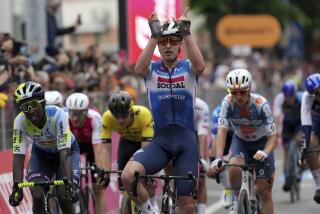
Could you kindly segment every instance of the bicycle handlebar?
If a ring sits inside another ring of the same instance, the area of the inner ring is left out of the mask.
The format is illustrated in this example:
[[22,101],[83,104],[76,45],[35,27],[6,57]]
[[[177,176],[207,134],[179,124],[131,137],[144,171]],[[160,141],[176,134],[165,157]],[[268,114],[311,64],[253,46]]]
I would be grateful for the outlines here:
[[[158,176],[154,175],[139,175],[141,174],[137,171],[135,171],[135,172],[132,179],[131,186],[131,194],[135,197],[137,197],[138,196],[137,191],[137,184],[139,179],[144,179],[142,178],[149,179],[158,179],[162,180],[167,181],[179,179],[190,181],[188,182],[191,183],[192,190],[192,194],[191,192],[193,198],[197,198],[196,190],[196,186],[197,182],[196,181],[195,176],[193,176],[192,172],[188,172],[188,175],[186,176],[181,176],[163,175]],[[166,181],[165,183],[165,185],[167,185]]]
[[65,180],[53,180],[51,181],[47,181],[31,182],[22,182],[18,183],[18,187],[21,188],[27,187],[44,186],[50,186],[65,185],[69,185],[65,183]]
[[122,171],[120,170],[112,170],[108,171],[100,168],[98,167],[94,164],[90,167],[90,168],[94,174],[93,175],[95,178],[100,177],[104,177],[104,175],[108,175],[114,173],[121,175]]

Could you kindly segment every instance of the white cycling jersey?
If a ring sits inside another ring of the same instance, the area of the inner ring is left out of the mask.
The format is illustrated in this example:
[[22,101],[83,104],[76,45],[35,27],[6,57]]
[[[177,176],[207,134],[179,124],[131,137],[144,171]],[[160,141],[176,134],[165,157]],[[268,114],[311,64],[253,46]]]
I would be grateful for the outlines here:
[[206,102],[201,99],[197,97],[195,101],[195,109],[194,114],[195,122],[195,126],[198,135],[208,135],[209,131],[209,107]]
[[242,108],[238,105],[232,101],[232,95],[228,94],[223,100],[220,115],[219,113],[218,128],[221,127],[229,128],[231,126],[234,132],[237,136],[245,141],[255,141],[265,136],[276,134],[276,128],[269,104],[267,100],[262,96],[251,92],[250,97],[249,106],[246,108]]
[[68,117],[66,112],[61,108],[56,106],[50,105],[45,105],[45,111],[47,118],[45,125],[41,129],[32,124],[26,117],[24,113],[20,112],[15,119],[14,123],[13,134],[13,154],[26,154],[27,136],[32,140],[34,146],[38,147],[41,150],[48,152],[55,153],[64,148],[71,148],[71,145],[74,139],[74,137],[69,128]]
[[315,96],[310,94],[306,91],[303,94],[302,98],[301,109],[301,125],[303,126],[308,125],[312,125],[312,120],[320,121],[320,101],[316,99],[315,100]]

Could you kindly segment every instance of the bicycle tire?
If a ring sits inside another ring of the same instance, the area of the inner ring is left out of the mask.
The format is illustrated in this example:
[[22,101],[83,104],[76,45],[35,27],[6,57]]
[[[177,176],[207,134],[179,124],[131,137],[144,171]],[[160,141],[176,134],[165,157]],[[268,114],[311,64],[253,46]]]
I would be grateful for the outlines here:
[[86,189],[87,187],[88,199],[88,208],[90,208],[89,205],[90,205],[90,201],[92,202],[93,210],[92,214],[93,214],[95,213],[95,209],[96,201],[94,193],[92,189],[91,188],[87,186]]
[[119,213],[120,214],[139,214],[142,213],[138,211],[136,205],[135,207],[135,203],[125,194],[126,195],[123,195],[120,206]]
[[291,184],[290,189],[290,202],[293,203],[298,200],[300,199],[300,186],[298,181],[299,171],[298,165],[297,163],[298,159],[298,155],[295,143],[293,140],[291,143],[290,141],[289,154],[289,167],[288,165],[289,170],[288,175],[288,179],[289,179]]
[[240,193],[239,197],[237,210],[237,214],[246,214],[250,213],[250,202],[248,196],[248,194],[246,190],[242,190]]
[[257,200],[250,200],[251,212],[251,214],[259,214],[263,213],[261,211],[260,202]]
[[89,213],[88,206],[88,202],[87,202],[85,194],[83,190],[81,190],[79,194],[79,200],[80,210],[80,214],[87,214]]

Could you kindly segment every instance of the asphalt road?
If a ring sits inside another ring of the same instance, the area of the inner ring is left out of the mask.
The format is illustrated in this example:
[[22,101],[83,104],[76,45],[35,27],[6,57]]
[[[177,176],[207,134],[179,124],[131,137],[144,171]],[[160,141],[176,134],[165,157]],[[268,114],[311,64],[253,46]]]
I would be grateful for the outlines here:
[[[304,172],[302,181],[301,186],[301,197],[300,201],[293,203],[290,202],[290,198],[288,193],[283,192],[281,188],[283,183],[282,168],[282,151],[280,146],[276,151],[275,155],[276,161],[276,175],[274,184],[273,189],[273,198],[275,209],[275,214],[320,214],[320,205],[316,204],[313,200],[313,196],[315,191],[315,184],[312,178],[310,171],[308,170]],[[215,180],[207,179],[208,199],[207,209],[206,214],[215,214],[213,213],[226,214],[230,212],[223,207],[220,197],[222,193],[223,187],[215,182]]]

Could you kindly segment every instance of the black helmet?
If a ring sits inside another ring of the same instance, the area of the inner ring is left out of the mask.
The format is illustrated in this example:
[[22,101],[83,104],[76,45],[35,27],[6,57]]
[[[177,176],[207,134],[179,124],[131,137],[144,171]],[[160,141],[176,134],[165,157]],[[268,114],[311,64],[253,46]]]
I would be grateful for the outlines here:
[[39,84],[34,82],[26,82],[20,84],[15,91],[14,95],[16,104],[20,104],[23,100],[27,100],[33,98],[37,98],[44,99],[44,91],[43,87]]
[[109,100],[108,105],[109,109],[114,116],[117,117],[123,117],[127,116],[130,110],[132,109],[133,105],[133,101],[131,96],[128,92],[124,91],[119,91],[119,92],[112,94]]

